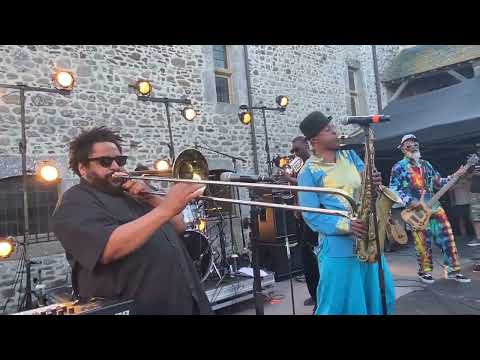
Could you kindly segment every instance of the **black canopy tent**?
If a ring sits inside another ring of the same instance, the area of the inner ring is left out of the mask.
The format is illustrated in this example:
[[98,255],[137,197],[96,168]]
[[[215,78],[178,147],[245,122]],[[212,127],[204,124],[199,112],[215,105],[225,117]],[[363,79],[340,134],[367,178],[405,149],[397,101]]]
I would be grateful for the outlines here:
[[383,157],[397,151],[397,147],[403,135],[410,133],[414,133],[422,143],[422,147],[426,146],[434,148],[448,148],[453,144],[466,145],[471,139],[480,137],[480,78],[468,79],[458,84],[427,93],[393,101],[381,113],[392,117],[390,122],[375,126],[376,141],[375,146],[377,153]]
[[[462,164],[466,162],[467,155],[479,150],[476,144],[480,144],[480,78],[472,78],[455,85],[419,95],[392,101],[381,113],[391,116],[391,121],[373,126],[375,133],[376,166],[382,173],[384,184],[388,184],[392,167],[395,162],[401,159],[403,155],[397,147],[404,135],[412,133],[420,140],[422,157],[427,160],[444,176],[451,174]],[[441,201],[448,214],[450,209],[449,196],[445,195]],[[451,218],[452,225],[456,226],[456,218]]]

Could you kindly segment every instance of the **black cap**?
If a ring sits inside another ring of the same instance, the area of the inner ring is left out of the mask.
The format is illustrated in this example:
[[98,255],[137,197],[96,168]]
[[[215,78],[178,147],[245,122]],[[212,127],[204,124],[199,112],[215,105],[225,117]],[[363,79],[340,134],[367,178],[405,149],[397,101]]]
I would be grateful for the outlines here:
[[314,111],[307,116],[299,125],[300,129],[305,136],[308,140],[316,136],[332,119],[329,115],[329,118],[319,111]]

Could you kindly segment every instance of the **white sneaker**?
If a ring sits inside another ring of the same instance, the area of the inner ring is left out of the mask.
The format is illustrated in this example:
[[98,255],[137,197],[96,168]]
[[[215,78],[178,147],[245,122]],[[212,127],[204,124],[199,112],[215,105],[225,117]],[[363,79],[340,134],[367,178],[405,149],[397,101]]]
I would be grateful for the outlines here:
[[463,274],[459,273],[450,273],[449,275],[448,273],[447,279],[454,280],[463,283],[470,283],[471,281],[471,279],[464,276]]
[[429,284],[433,284],[434,282],[435,281],[430,273],[428,273],[420,274],[419,272],[418,276],[423,283]]
[[476,239],[472,240],[465,245],[472,247],[476,246],[480,246],[480,240]]

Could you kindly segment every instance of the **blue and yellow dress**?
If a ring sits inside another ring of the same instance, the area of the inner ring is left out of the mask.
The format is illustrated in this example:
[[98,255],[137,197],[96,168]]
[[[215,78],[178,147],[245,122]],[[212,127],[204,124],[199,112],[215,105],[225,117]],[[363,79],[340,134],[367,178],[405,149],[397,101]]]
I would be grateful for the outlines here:
[[[339,216],[319,214],[310,212],[302,212],[303,217],[310,228],[314,231],[319,233],[318,246],[316,250],[319,264],[320,280],[317,290],[318,305],[315,314],[320,315],[379,315],[383,314],[380,292],[377,263],[372,264],[359,261],[354,252],[354,237],[350,228],[350,220]],[[307,160],[298,177],[298,186],[323,187],[341,189],[357,200],[361,186],[361,173],[364,169],[364,163],[353,150],[337,150],[335,163],[327,163],[323,159],[313,155]],[[305,192],[299,192],[299,204],[306,207],[321,208],[336,210],[350,210],[350,205],[343,197],[332,194]],[[387,310],[390,315],[394,313],[395,293],[392,276],[383,255],[382,262],[384,271],[387,305]]]

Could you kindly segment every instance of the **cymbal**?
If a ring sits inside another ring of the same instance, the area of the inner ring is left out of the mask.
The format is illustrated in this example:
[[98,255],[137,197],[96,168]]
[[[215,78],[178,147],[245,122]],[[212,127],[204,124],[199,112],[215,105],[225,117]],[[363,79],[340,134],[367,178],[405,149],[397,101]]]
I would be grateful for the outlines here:
[[204,210],[208,212],[218,211],[222,211],[224,209],[221,207],[216,207],[214,208],[208,208]]

